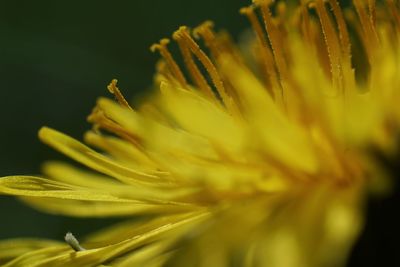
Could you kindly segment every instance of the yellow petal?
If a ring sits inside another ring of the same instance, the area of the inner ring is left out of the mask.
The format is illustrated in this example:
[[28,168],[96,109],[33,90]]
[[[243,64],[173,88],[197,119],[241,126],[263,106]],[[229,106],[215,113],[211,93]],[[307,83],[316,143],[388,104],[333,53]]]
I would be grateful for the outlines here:
[[239,153],[243,148],[245,135],[243,126],[219,106],[194,92],[177,88],[173,88],[169,83],[163,83],[159,86],[163,96],[164,106],[166,110],[181,127],[189,132],[205,137],[213,143],[219,144],[226,151]]
[[20,196],[43,197],[77,200],[98,201],[121,202],[128,202],[135,203],[136,201],[116,197],[104,192],[97,191],[84,188],[46,179],[36,177],[24,176],[10,176],[8,177],[4,177],[0,179],[0,193]]
[[58,245],[47,247],[29,252],[22,255],[14,259],[3,266],[4,267],[18,267],[35,266],[40,262],[54,256],[58,254],[65,253],[70,250],[70,246],[64,244],[62,245]]
[[106,152],[112,157],[119,162],[146,173],[152,173],[156,175],[159,173],[162,175],[167,175],[166,173],[162,174],[158,171],[156,171],[157,167],[158,167],[156,163],[151,160],[144,152],[132,144],[126,141],[114,137],[101,135],[96,133],[92,131],[88,131],[85,135],[84,139],[87,144],[94,146],[101,149]]
[[194,225],[200,222],[206,217],[207,213],[201,213],[195,216],[177,222],[164,225],[153,229],[143,234],[126,240],[119,243],[94,249],[89,249],[84,251],[76,252],[69,251],[56,254],[52,257],[43,260],[37,261],[30,266],[36,267],[65,266],[94,266],[111,261],[117,257],[133,251],[138,248],[142,247],[161,239],[166,238],[175,239],[188,231]]
[[199,208],[198,206],[183,203],[169,202],[162,203],[162,201],[145,202],[143,201],[121,202],[90,201],[74,200],[54,199],[50,201],[46,198],[37,197],[33,198],[23,197],[21,199],[34,208],[44,211],[48,213],[80,217],[94,217],[127,216],[141,214],[141,215],[148,214],[162,214],[175,213],[195,210]]
[[39,136],[42,141],[68,156],[93,169],[116,178],[126,183],[131,184],[136,182],[149,184],[150,182],[159,181],[156,176],[144,173],[122,166],[116,162],[100,154],[70,137],[47,127],[43,127],[39,132]]
[[[105,113],[109,117],[120,124],[125,128],[145,141],[145,145],[149,153],[164,153],[170,151],[180,151],[202,157],[217,159],[218,157],[211,145],[206,139],[191,134],[185,131],[168,127],[159,123],[143,117],[138,113],[124,109],[108,99],[102,98],[98,100],[98,105]],[[168,169],[166,165],[164,169]]]
[[83,244],[85,248],[92,248],[99,247],[121,242],[130,238],[133,238],[137,236],[143,235],[152,230],[163,226],[164,225],[174,224],[180,221],[186,220],[190,218],[196,217],[205,211],[189,211],[189,212],[167,215],[169,214],[162,215],[153,219],[141,219],[137,218],[124,221],[93,233],[88,236],[84,239]]
[[17,238],[15,239],[4,240],[0,241],[0,264],[3,264],[19,256],[29,252],[53,246],[66,245],[56,241],[40,239]]
[[128,185],[93,172],[82,170],[78,168],[62,162],[51,161],[44,164],[42,168],[43,173],[54,180],[67,183],[72,185],[83,186],[88,188],[97,189],[113,194],[115,196],[132,199],[152,201],[159,200],[170,200],[179,199],[197,192],[198,188],[192,187],[170,188],[169,190],[165,190],[140,184]]
[[129,267],[133,266],[150,267],[160,267],[165,266],[165,264],[170,257],[173,257],[174,252],[164,253],[168,250],[169,242],[157,242],[159,243],[154,243],[146,247],[142,248],[134,253],[123,258],[112,262],[112,265],[118,267]]

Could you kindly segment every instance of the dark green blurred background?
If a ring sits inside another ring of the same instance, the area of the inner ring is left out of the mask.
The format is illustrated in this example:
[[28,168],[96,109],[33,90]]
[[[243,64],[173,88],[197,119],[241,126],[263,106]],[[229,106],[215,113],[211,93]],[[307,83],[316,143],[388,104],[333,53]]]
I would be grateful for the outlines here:
[[[159,56],[148,51],[149,46],[163,37],[168,36],[179,26],[183,24],[194,26],[207,19],[214,20],[218,28],[227,28],[235,37],[249,25],[238,13],[239,8],[248,4],[251,0],[218,0],[186,1],[182,0],[94,1],[62,1],[0,0],[0,146],[0,176],[20,174],[35,174],[39,173],[41,163],[47,159],[65,159],[37,140],[37,130],[43,125],[50,126],[80,139],[82,135],[90,126],[85,120],[99,95],[107,95],[106,86],[112,78],[118,78],[121,89],[129,99],[139,95],[151,85],[154,65]],[[116,220],[76,219],[46,215],[30,209],[9,197],[0,196],[0,239],[23,236],[56,238],[61,240],[66,231],[73,231],[78,237],[96,228],[106,225]],[[393,232],[399,222],[396,216],[388,217],[398,212],[398,196],[388,200],[371,202],[370,222],[351,259],[351,266],[383,266],[381,259],[390,257],[394,251]],[[390,261],[399,259],[392,255]]]

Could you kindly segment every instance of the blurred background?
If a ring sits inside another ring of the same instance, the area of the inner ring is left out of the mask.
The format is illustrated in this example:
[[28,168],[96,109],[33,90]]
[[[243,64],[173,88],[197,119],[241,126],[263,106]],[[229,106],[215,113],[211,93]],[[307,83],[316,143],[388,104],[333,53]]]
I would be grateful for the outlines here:
[[[105,87],[113,77],[119,79],[119,86],[128,100],[139,96],[151,85],[154,65],[159,55],[149,52],[149,46],[163,37],[169,36],[179,25],[195,26],[207,19],[213,20],[219,28],[228,29],[236,39],[248,25],[246,19],[238,14],[239,8],[248,4],[251,0],[217,0],[187,1],[181,0],[93,1],[53,1],[49,0],[35,1],[26,0],[12,1],[0,0],[0,137],[0,176],[23,174],[39,174],[41,163],[47,159],[66,159],[37,140],[37,130],[45,124],[79,139],[90,126],[86,120],[98,96],[109,95]],[[399,240],[399,191],[392,196],[384,199],[374,199],[369,202],[368,223],[363,235],[352,253],[349,266],[387,266],[382,264],[400,262],[395,241]],[[26,207],[11,197],[0,196],[0,239],[24,236],[52,238],[62,240],[66,231],[72,231],[79,237],[96,228],[102,227],[118,220],[79,219],[46,215]],[[382,160],[395,173],[400,173],[396,162]]]

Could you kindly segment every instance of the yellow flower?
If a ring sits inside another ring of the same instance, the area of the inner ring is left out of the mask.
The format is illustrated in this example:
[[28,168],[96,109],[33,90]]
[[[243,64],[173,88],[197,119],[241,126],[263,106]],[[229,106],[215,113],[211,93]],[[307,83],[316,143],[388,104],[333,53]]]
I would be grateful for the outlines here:
[[[364,200],[368,192],[387,189],[386,175],[375,161],[370,148],[379,149],[389,155],[395,151],[394,135],[399,131],[400,111],[397,107],[400,90],[400,14],[395,2],[389,0],[375,7],[374,1],[353,0],[353,7],[342,10],[336,0],[317,0],[285,3],[260,0],[240,10],[249,20],[256,35],[247,39],[241,50],[234,45],[226,32],[214,32],[212,22],[206,22],[192,31],[183,26],[172,35],[181,50],[186,72],[175,62],[167,47],[169,39],[164,39],[150,48],[162,55],[155,77],[155,92],[139,107],[132,108],[124,98],[113,80],[108,88],[118,101],[100,98],[88,119],[94,126],[85,136],[85,143],[103,152],[99,152],[61,133],[46,127],[40,130],[39,137],[45,143],[87,167],[90,171],[58,162],[47,162],[43,168],[44,177],[14,176],[0,178],[0,193],[15,195],[31,206],[50,213],[82,217],[126,216],[127,221],[83,239],[82,247],[71,233],[66,234],[66,242],[19,239],[0,242],[0,261],[7,266],[163,266],[254,266],[289,267],[342,266],[363,224]],[[204,40],[205,50],[192,36]]]

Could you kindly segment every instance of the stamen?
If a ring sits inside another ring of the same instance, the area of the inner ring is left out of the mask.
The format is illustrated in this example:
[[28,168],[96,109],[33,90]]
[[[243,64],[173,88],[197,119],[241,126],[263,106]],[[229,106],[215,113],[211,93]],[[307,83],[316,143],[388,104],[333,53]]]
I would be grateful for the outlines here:
[[329,3],[331,7],[337,23],[339,32],[339,36],[341,43],[342,49],[346,58],[351,56],[351,47],[349,35],[342,11],[337,0],[329,0]]
[[89,122],[93,124],[93,131],[97,132],[101,129],[103,129],[110,132],[135,145],[136,146],[140,146],[139,143],[138,137],[133,135],[133,134],[126,130],[126,129],[115,122],[108,118],[100,108],[96,107],[92,112],[87,118],[88,122]]
[[193,30],[193,34],[195,38],[199,38],[200,37],[204,40],[205,44],[210,51],[213,56],[213,57],[217,59],[220,55],[221,53],[220,48],[217,43],[216,37],[212,29],[214,25],[212,21],[206,21],[200,25]]
[[287,6],[285,2],[283,1],[279,2],[277,2],[276,10],[277,16],[277,18],[281,21],[283,21],[285,17],[285,15],[287,12]]
[[238,62],[242,62],[242,58],[238,53],[235,48],[235,46],[230,37],[229,33],[225,31],[218,32],[218,34],[215,33],[213,29],[214,25],[212,21],[205,21],[205,22],[193,29],[193,36],[197,39],[201,38],[204,40],[205,46],[209,49],[211,54],[214,59],[218,61],[222,53],[223,54],[229,54],[235,58]]
[[331,64],[329,58],[328,53],[326,53],[326,44],[324,38],[321,38],[322,30],[320,25],[320,21],[318,19],[318,23],[310,16],[309,9],[315,7],[314,3],[307,0],[302,0],[301,11],[301,22],[302,20],[301,29],[305,40],[312,49],[310,50],[319,58],[321,68],[328,76],[331,75]]
[[214,100],[215,96],[203,75],[199,69],[198,68],[194,61],[191,53],[189,49],[186,45],[183,39],[179,37],[177,33],[174,33],[173,36],[174,40],[176,40],[178,44],[186,66],[191,76],[195,83],[203,93],[211,99]]
[[[228,32],[224,31],[220,32],[216,34],[213,29],[214,25],[212,21],[206,21],[195,28],[193,32],[194,37],[198,39],[202,38],[204,42],[206,47],[210,50],[211,55],[216,62],[220,64],[221,55],[225,54],[231,56],[238,64],[242,64],[243,60],[240,54],[237,50]],[[231,98],[231,100],[235,109],[230,111],[232,112],[230,113],[240,116],[240,111],[238,107],[240,102],[238,99],[238,96],[234,88],[228,79],[224,79],[224,87],[227,93]]]
[[264,68],[267,73],[267,78],[270,83],[272,88],[270,92],[274,98],[282,96],[282,89],[279,83],[278,79],[278,75],[276,71],[272,52],[269,45],[265,35],[259,21],[254,12],[254,6],[250,6],[246,7],[240,9],[240,13],[246,15],[249,20],[254,31],[257,37],[261,50],[262,61],[264,65]]
[[371,18],[367,13],[363,4],[361,0],[353,0],[354,5],[359,17],[363,31],[364,35],[363,36],[365,40],[364,41],[370,63],[373,64],[374,56],[374,51],[375,49],[378,45],[378,36],[375,29],[374,25],[372,22]]
[[376,5],[375,2],[377,1],[373,0],[368,0],[368,6],[370,18],[371,24],[375,26],[376,22],[376,7],[375,9]]
[[397,7],[395,2],[393,1],[395,0],[387,0],[386,2],[391,13],[393,17],[397,27],[395,28],[400,29],[400,14]]
[[300,23],[300,30],[304,38],[305,43],[310,47],[310,52],[314,54],[318,58],[321,69],[327,76],[331,77],[331,63],[327,52],[325,39],[321,38],[322,32],[320,21],[313,18],[310,13],[310,8],[315,8],[315,4],[307,0],[301,0],[301,6],[299,7]]
[[161,82],[166,80],[168,81],[172,81],[176,80],[175,76],[171,73],[170,69],[167,64],[165,60],[159,60],[156,64],[156,71],[157,75],[155,76],[155,80],[156,84],[160,84]]
[[86,249],[82,247],[79,243],[79,242],[74,236],[71,232],[67,232],[64,238],[66,242],[67,243],[69,244],[71,248],[75,250],[76,252],[81,251],[85,251]]
[[167,48],[167,44],[169,43],[169,39],[165,38],[161,39],[159,44],[153,44],[150,48],[151,51],[154,52],[157,50],[159,51],[161,55],[165,60],[171,72],[175,77],[178,81],[181,86],[185,88],[186,88],[187,84],[187,82],[183,74],[178,65],[173,58],[171,54]]
[[231,56],[239,63],[243,62],[243,60],[241,52],[237,49],[236,45],[232,39],[231,35],[227,31],[223,30],[219,32],[218,31],[218,35],[216,35],[216,40],[218,40],[218,47],[221,52],[229,54]]
[[311,21],[310,16],[308,10],[308,4],[306,0],[304,0],[300,2],[302,3],[300,7],[301,17],[301,31],[304,36],[305,39],[310,46],[314,46],[315,45],[313,41],[312,34],[311,26],[310,23]]
[[325,37],[325,41],[328,52],[329,60],[330,58],[332,78],[334,88],[339,89],[342,93],[343,86],[342,82],[341,57],[341,51],[337,34],[334,28],[333,23],[330,18],[328,14],[323,0],[316,0],[314,3],[319,17],[323,33]]
[[182,45],[187,46],[190,50],[199,60],[205,68],[210,76],[213,83],[215,87],[227,109],[232,111],[234,109],[232,100],[225,90],[222,80],[216,68],[207,55],[202,51],[198,45],[191,37],[188,32],[187,27],[181,26],[174,34],[174,39],[177,40],[181,39]]
[[289,75],[284,53],[283,48],[284,47],[283,38],[277,26],[273,21],[271,12],[269,8],[269,4],[273,1],[269,0],[259,0],[253,2],[260,7],[262,12],[265,28],[271,45],[275,60],[278,71],[279,72],[281,81],[286,82],[289,80]]
[[337,0],[328,0],[331,7],[337,23],[339,32],[339,36],[343,57],[343,73],[345,80],[347,83],[346,88],[354,88],[355,82],[354,70],[352,69],[351,62],[351,47],[349,35],[342,11]]
[[107,88],[111,94],[112,93],[115,96],[117,100],[120,105],[126,107],[131,110],[133,110],[122,94],[117,86],[117,79],[113,79],[107,87]]

